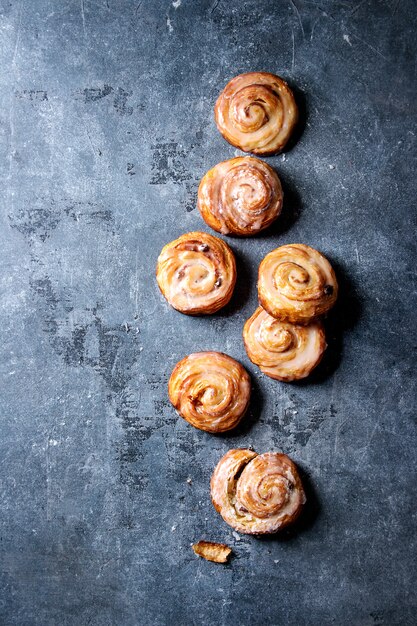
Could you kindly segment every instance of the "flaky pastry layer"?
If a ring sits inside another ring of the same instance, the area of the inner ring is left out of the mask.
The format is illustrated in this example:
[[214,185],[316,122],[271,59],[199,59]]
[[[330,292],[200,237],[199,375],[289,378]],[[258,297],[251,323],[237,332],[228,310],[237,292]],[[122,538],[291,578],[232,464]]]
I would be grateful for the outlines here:
[[232,79],[221,92],[215,104],[215,121],[220,132],[228,142],[244,151],[262,155],[274,154],[282,150],[286,144],[298,119],[298,111],[292,91],[283,79],[273,74],[264,72],[252,72],[239,75]]
[[304,244],[292,244],[279,247],[267,254],[260,265],[258,276],[258,295],[261,306],[272,316],[283,321],[288,321],[296,323],[307,323],[313,319],[327,312],[334,304],[337,298],[338,288],[337,280],[334,271],[329,262],[320,252]]
[[250,377],[242,365],[227,355],[217,352],[202,352],[189,355],[180,361],[175,367],[171,375],[168,386],[168,390],[170,401],[181,416],[192,425],[199,429],[214,433],[224,432],[236,427],[244,415],[249,405],[251,386]]
[[225,544],[205,541],[200,541],[197,543],[192,545],[192,548],[195,554],[209,561],[220,563],[226,563],[228,560],[232,551],[230,547]]
[[304,490],[296,466],[285,454],[268,452],[260,455],[249,449],[232,449],[218,462],[211,479],[211,496],[215,508],[229,525],[239,532],[247,534],[268,534],[275,533],[295,520],[298,516],[306,500]]
[[236,267],[234,255],[228,245],[220,239],[204,232],[192,232],[183,235],[165,246],[160,253],[157,264],[156,275],[159,288],[171,306],[183,313],[191,315],[208,314],[213,314],[228,303],[232,295],[236,280]]
[[223,234],[233,234],[243,236],[253,235],[269,226],[278,216],[282,210],[283,195],[281,183],[276,173],[269,165],[254,157],[238,157],[221,162],[207,172],[200,183],[198,194],[198,207],[203,218],[210,227]]
[[289,382],[307,377],[320,362],[326,347],[326,342],[324,329],[321,321],[316,321],[303,325],[280,321],[269,315],[262,307],[258,307],[254,314],[248,319],[244,326],[243,337],[246,351],[251,361],[260,367],[261,371],[270,377],[280,381]]

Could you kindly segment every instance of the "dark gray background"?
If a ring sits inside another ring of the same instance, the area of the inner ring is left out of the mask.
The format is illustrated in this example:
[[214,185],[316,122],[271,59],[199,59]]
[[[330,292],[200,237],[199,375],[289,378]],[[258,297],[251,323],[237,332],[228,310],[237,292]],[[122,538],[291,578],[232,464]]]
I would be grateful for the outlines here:
[[[1,623],[17,625],[345,625],[416,625],[415,376],[415,309],[416,92],[415,67],[417,9],[414,0],[302,1],[254,1],[1,0],[0,133],[2,195],[0,328],[2,333],[1,456]],[[213,120],[213,105],[220,90],[235,74],[251,70],[269,70],[284,76],[295,89],[303,120],[293,150],[268,160],[281,175],[287,196],[283,216],[272,230],[255,239],[229,240],[238,260],[238,286],[231,305],[213,317],[189,319],[170,308],[157,290],[153,272],[161,246],[186,231],[207,229],[195,208],[198,181],[209,167],[238,153],[220,137]],[[329,351],[323,364],[308,383],[282,384],[261,376],[244,354],[240,330],[256,305],[256,271],[261,258],[276,245],[304,242],[322,250],[336,266],[342,295],[328,322]],[[297,527],[273,539],[238,538],[214,511],[209,499],[209,479],[216,462],[229,448],[252,444],[258,452],[283,449],[301,466],[310,502]],[[175,362],[189,352],[207,349],[221,350],[242,361],[252,374],[255,387],[251,412],[239,432],[217,437],[195,430],[176,415],[167,400],[167,379]],[[194,556],[189,543],[203,538],[228,542],[236,554],[227,567],[205,562]]]

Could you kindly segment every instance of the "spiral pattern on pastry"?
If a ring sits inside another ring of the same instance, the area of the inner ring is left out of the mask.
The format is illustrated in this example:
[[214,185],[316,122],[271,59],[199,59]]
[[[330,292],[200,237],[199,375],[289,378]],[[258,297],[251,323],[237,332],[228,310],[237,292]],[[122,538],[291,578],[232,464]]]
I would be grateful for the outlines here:
[[327,312],[334,304],[337,298],[338,286],[334,271],[327,259],[318,251],[304,244],[293,244],[280,247],[269,253],[260,264],[258,278],[258,291],[259,301],[263,308],[272,316],[283,321],[298,323],[307,323],[314,318]]
[[248,319],[244,326],[243,335],[246,351],[251,361],[260,367],[261,371],[270,377],[285,382],[302,379],[308,376],[321,360],[326,346],[324,329],[320,321],[313,321],[305,325],[295,324],[278,320],[269,315],[262,307],[258,307],[254,314]]
[[263,72],[252,72],[239,75],[231,80],[219,95],[215,105],[215,119],[219,131],[228,142],[244,151],[264,155],[275,154],[283,149],[289,138],[298,119],[298,111],[292,91],[284,80],[274,74]]
[[172,404],[183,418],[198,429],[214,433],[218,433],[230,430],[236,426],[244,415],[249,404],[251,387],[250,379],[248,374],[242,365],[229,356],[218,352],[201,352],[189,355],[180,361],[175,367],[171,375],[168,386],[169,397]]
[[269,165],[254,157],[237,157],[220,163],[207,172],[200,183],[198,194],[198,207],[203,218],[208,225],[215,230],[224,234],[234,234],[244,236],[253,235],[269,226],[278,216],[282,210],[283,195],[281,183],[276,173]]
[[203,232],[192,232],[183,235],[165,246],[159,255],[156,274],[159,287],[162,293],[170,304],[180,312],[191,315],[208,314],[214,313],[227,304],[232,295],[236,280],[236,266],[234,256],[228,245],[218,238]]
[[306,499],[302,484],[296,466],[286,454],[269,452],[260,455],[249,449],[232,449],[218,462],[211,479],[211,497],[215,508],[229,525],[239,532],[247,534],[273,534],[295,520],[298,516]]

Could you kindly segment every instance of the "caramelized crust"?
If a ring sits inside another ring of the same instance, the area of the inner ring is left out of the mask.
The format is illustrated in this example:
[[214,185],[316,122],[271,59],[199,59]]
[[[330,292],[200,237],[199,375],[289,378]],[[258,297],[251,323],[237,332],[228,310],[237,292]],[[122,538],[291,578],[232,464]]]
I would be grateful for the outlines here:
[[325,334],[321,322],[313,321],[306,325],[295,324],[278,320],[269,315],[262,307],[258,307],[254,314],[246,321],[243,332],[243,337],[246,351],[251,361],[260,367],[261,371],[270,377],[282,381],[287,382],[304,378],[308,376],[321,360],[326,346]]
[[338,286],[335,274],[330,264],[324,256],[316,250],[304,244],[293,244],[279,247],[268,254],[260,264],[258,278],[258,291],[259,301],[263,308],[272,316],[283,321],[304,324],[325,313],[333,306],[337,298]]
[[238,157],[220,163],[207,172],[201,181],[198,193],[198,207],[205,222],[213,229],[226,235],[230,233],[243,236],[250,236],[266,228],[278,217],[282,208],[283,194],[280,181],[274,170],[264,162],[254,157]]
[[298,112],[292,91],[284,80],[274,74],[263,72],[252,72],[239,75],[231,80],[219,95],[215,105],[215,121],[220,132],[228,142],[244,151],[262,155],[275,154],[283,149],[289,138],[298,119]]
[[201,232],[192,232],[183,235],[163,248],[157,262],[156,276],[160,290],[169,303],[180,312],[191,315],[208,314],[213,314],[228,303],[232,295],[236,280],[236,268],[234,256],[228,245],[220,239],[211,235]]
[[219,563],[226,563],[232,551],[230,547],[225,544],[221,543],[217,543],[204,541],[200,541],[197,543],[192,545],[192,548],[195,554],[202,557],[207,560]]
[[175,367],[171,375],[168,386],[169,399],[177,411],[184,419],[197,428],[213,433],[218,433],[230,430],[236,426],[244,415],[249,405],[251,386],[249,375],[241,364],[225,354],[217,352],[202,352],[189,355],[180,361]]
[[226,522],[237,531],[247,534],[269,534],[274,533],[291,523],[298,517],[306,498],[296,466],[285,454],[271,452],[260,455],[250,449],[232,449],[218,462],[211,479],[211,495],[214,506]]

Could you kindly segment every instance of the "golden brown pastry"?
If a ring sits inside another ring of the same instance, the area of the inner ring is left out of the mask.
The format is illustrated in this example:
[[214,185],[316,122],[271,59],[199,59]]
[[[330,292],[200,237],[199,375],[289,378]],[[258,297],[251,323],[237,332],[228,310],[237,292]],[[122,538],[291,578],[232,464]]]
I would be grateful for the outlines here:
[[281,184],[277,175],[271,167],[259,159],[252,157],[237,157],[220,163],[207,172],[200,183],[198,194],[198,207],[205,222],[213,229],[226,235],[230,233],[243,236],[253,235],[269,226],[278,216],[282,210],[283,194]]
[[180,312],[191,315],[208,314],[213,314],[228,303],[232,295],[236,280],[236,266],[234,256],[228,245],[220,239],[203,232],[192,232],[183,235],[163,248],[158,259],[156,274],[158,284],[162,293],[170,304]]
[[289,138],[298,119],[298,112],[292,91],[284,80],[274,74],[263,72],[252,72],[239,75],[231,80],[219,95],[215,105],[215,119],[219,131],[228,142],[244,151],[264,155],[275,154],[283,149]]
[[226,563],[232,551],[230,547],[225,544],[221,543],[217,543],[204,541],[200,541],[197,543],[192,545],[192,548],[195,554],[202,557],[207,560],[219,563]]
[[249,405],[251,386],[249,375],[241,364],[225,354],[217,352],[202,352],[189,355],[176,364],[170,378],[168,388],[169,397],[171,402],[181,416],[192,425],[199,429],[214,433],[218,433],[230,430],[236,426],[244,415]]
[[326,346],[324,329],[320,321],[313,321],[306,325],[295,324],[278,320],[269,315],[262,307],[258,307],[254,314],[248,319],[244,326],[243,335],[246,351],[251,361],[260,367],[261,371],[270,377],[285,382],[306,378],[321,360]]
[[258,291],[259,301],[262,306],[269,314],[278,319],[296,323],[307,323],[314,318],[327,312],[334,304],[337,298],[338,286],[334,271],[327,259],[318,251],[304,244],[293,244],[280,247],[269,253],[260,264],[258,278]]
[[296,466],[285,454],[268,452],[260,455],[249,449],[232,449],[218,462],[211,479],[211,495],[214,506],[226,522],[237,531],[248,534],[267,534],[274,533],[295,520],[298,516],[306,500],[303,488]]

